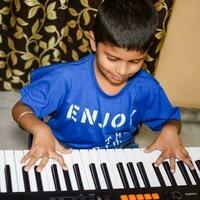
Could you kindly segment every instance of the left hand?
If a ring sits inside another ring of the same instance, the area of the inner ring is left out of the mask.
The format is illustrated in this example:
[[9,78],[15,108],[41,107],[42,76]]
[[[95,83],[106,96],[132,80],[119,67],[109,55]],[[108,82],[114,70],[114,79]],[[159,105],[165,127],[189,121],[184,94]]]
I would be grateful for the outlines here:
[[160,156],[158,158],[155,162],[155,166],[159,166],[165,159],[169,159],[170,169],[173,174],[175,172],[176,160],[177,159],[181,160],[185,163],[186,163],[188,167],[192,170],[194,169],[194,167],[190,157],[187,151],[184,147],[181,141],[177,132],[173,131],[162,131],[161,133],[155,141],[144,150],[146,151],[144,152],[149,153],[155,150],[160,150],[161,152]]

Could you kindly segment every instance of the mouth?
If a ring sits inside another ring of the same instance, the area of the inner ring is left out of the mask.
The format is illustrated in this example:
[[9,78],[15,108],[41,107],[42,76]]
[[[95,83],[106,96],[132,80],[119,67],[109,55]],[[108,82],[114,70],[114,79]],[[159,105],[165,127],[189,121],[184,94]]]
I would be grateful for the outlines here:
[[112,75],[112,78],[117,81],[121,81],[125,80],[125,77],[123,76],[118,76]]

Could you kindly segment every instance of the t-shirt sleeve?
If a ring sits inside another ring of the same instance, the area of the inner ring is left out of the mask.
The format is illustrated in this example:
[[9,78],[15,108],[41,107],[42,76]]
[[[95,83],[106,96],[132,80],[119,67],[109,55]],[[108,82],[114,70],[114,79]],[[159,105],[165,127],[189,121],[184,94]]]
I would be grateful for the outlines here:
[[155,90],[156,91],[152,91],[152,93],[149,98],[150,100],[147,108],[143,115],[142,122],[145,124],[154,131],[160,131],[165,123],[170,120],[177,120],[179,121],[181,117],[180,116],[180,111],[178,107],[173,107],[170,102],[163,89],[158,85],[158,86],[154,88]]
[[67,89],[66,82],[62,73],[58,71],[54,71],[49,73],[41,78],[35,81],[24,87],[20,90],[21,98],[22,103],[30,107],[38,118],[43,118],[47,116],[51,113],[58,109],[62,103],[64,98],[67,91]]

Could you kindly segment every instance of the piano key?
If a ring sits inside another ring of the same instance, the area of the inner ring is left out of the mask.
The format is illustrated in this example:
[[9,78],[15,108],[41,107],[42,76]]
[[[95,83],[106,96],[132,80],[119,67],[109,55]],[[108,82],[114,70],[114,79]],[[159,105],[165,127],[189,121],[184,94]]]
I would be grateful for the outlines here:
[[141,175],[142,178],[145,185],[145,187],[150,187],[150,184],[145,170],[144,166],[142,162],[137,162],[137,166]]
[[105,177],[106,184],[108,189],[113,189],[113,187],[111,179],[108,171],[107,164],[105,163],[101,163],[101,168],[103,173],[104,179]]
[[[46,172],[46,167],[44,167],[40,173],[42,184],[43,191],[50,191],[49,184],[47,178],[48,174]],[[35,166],[38,166],[41,160],[42,159],[38,159],[35,164]],[[36,168],[35,169],[36,171]],[[37,183],[37,180],[36,181]]]
[[197,185],[200,185],[200,179],[197,173],[196,169],[192,170],[190,170],[191,173]]
[[65,180],[63,171],[65,171],[67,170],[63,170],[59,163],[57,163],[59,162],[54,160],[54,162],[53,160],[54,164],[56,167],[58,175],[58,178],[60,186],[60,190],[62,191],[66,191],[67,189],[66,183]]
[[23,176],[22,172],[23,164],[20,163],[21,160],[23,156],[23,151],[21,150],[15,150],[14,153],[16,168],[17,176],[18,186],[19,192],[24,192],[25,190]]
[[[33,165],[29,170],[28,172],[29,180],[31,184],[30,183],[31,192],[37,192],[38,190],[36,180],[34,168],[35,165]],[[29,151],[27,150],[25,150],[24,153],[24,155]]]
[[117,164],[117,168],[119,172],[121,178],[124,188],[130,188],[126,175],[125,170],[123,166],[123,163],[122,162],[118,162]]
[[73,169],[73,165],[71,156],[71,152],[70,154],[63,154],[63,157],[66,164],[68,168],[68,171],[70,179],[72,185],[72,189],[75,191],[79,189],[78,188],[75,176]]
[[148,178],[149,183],[151,186],[152,187],[160,187],[160,183],[152,166],[152,162],[150,153],[144,153],[143,149],[138,149],[137,152],[138,152],[137,155],[137,159],[141,162],[143,163],[144,169]]
[[94,181],[95,189],[100,190],[101,188],[98,176],[96,168],[95,163],[90,163],[92,164],[89,164],[90,169],[92,176],[92,177]]
[[196,160],[195,162],[200,172],[200,160]]
[[79,166],[77,163],[74,163],[73,166],[73,168],[76,179],[79,191],[80,190],[84,190],[83,181],[82,180],[80,171]]
[[84,167],[84,171],[87,178],[89,189],[94,190],[95,188],[94,182],[92,176],[91,171],[89,166],[91,162],[90,159],[89,153],[88,150],[84,149],[81,149],[80,151],[80,155],[82,159],[82,162]]
[[12,180],[11,173],[10,165],[7,165],[6,163],[5,168],[5,173],[6,187],[7,192],[13,192]]
[[134,188],[134,185],[129,172],[127,165],[128,161],[126,159],[124,152],[125,149],[115,149],[116,157],[118,163],[121,162],[122,162],[126,176],[128,183],[130,188]]
[[173,186],[177,186],[177,184],[173,175],[170,170],[170,167],[168,161],[165,161],[161,164],[163,165],[166,172],[172,185]]
[[[166,186],[171,186],[171,183],[167,174],[165,170],[163,165],[162,164],[158,166],[158,167],[160,171],[164,181],[165,181]],[[155,162],[158,158],[161,152],[158,150],[156,150],[150,153],[150,158],[152,162],[152,163],[156,163]]]
[[17,176],[16,172],[15,163],[14,154],[12,150],[5,150],[5,164],[10,166],[10,171],[12,179],[11,180],[12,184],[12,188],[13,192],[18,192],[18,187]]
[[[145,187],[145,186],[140,173],[138,168],[136,164],[135,156],[134,151],[131,150],[133,149],[125,149],[124,152],[125,152],[126,160],[129,162],[133,163],[134,169],[137,176],[138,181],[141,188]],[[134,150],[136,150],[135,148]]]
[[56,191],[61,191],[60,181],[59,180],[58,173],[57,169],[56,164],[53,163],[51,166],[51,169],[53,177],[55,188]]
[[184,163],[182,164],[184,165],[190,180],[191,180],[192,185],[196,185],[196,183],[192,175],[191,171],[188,166]]
[[49,159],[45,167],[47,178],[48,183],[49,187],[49,191],[56,191],[54,182],[53,175],[51,169],[52,164],[53,166],[54,161],[51,159]]
[[87,190],[91,189],[89,187],[89,186],[87,178],[84,170],[84,166],[81,159],[80,152],[79,150],[73,150],[71,154],[72,158],[73,165],[74,164],[76,164],[80,167],[76,167],[77,170],[79,168],[80,173],[84,189]]
[[3,193],[3,192],[7,192],[6,186],[5,173],[5,166],[4,151],[2,150],[0,150],[0,192]]
[[100,164],[100,161],[98,153],[96,149],[91,149],[89,150],[89,154],[91,162],[91,163],[95,163],[95,167],[96,167],[99,180],[101,188],[102,189],[107,189],[106,183],[104,177]]
[[199,178],[200,178],[200,166],[199,164],[199,169],[196,162],[196,160],[197,162],[200,157],[200,152],[197,153],[197,148],[195,147],[188,147],[190,148],[185,148],[187,149],[189,154],[192,159],[193,164],[196,172]]
[[24,170],[24,166],[21,171],[22,171],[23,179],[25,190],[25,192],[30,192],[31,191],[29,178],[28,173],[28,172]]
[[63,173],[66,186],[67,190],[68,191],[72,191],[73,190],[72,187],[71,180],[70,179],[69,170],[63,170]]
[[119,172],[117,168],[117,162],[118,162],[116,158],[117,158],[117,154],[116,156],[115,151],[114,149],[110,149],[107,151],[106,152],[108,156],[110,166],[111,164],[112,170],[113,172],[117,182],[116,181],[117,187],[118,188],[124,188],[124,186],[122,182],[122,180],[120,176]]
[[155,167],[154,163],[152,163],[152,165],[156,174],[156,176],[157,176],[161,186],[164,187],[166,187],[166,185],[160,170],[159,167]]
[[128,169],[130,174],[135,188],[140,188],[140,185],[135,171],[134,166],[132,162],[128,162],[127,165]]
[[178,161],[177,163],[179,168],[180,168],[180,170],[185,180],[187,185],[192,185],[192,183],[187,172],[185,167],[182,161]]
[[42,192],[43,190],[42,180],[41,177],[41,173],[36,171],[37,166],[35,166],[34,169],[36,180],[38,191],[38,192]]
[[[108,156],[106,152],[108,152],[104,149],[99,149],[98,152],[101,163],[106,163],[107,171],[108,169],[109,177],[106,178],[109,178],[110,177],[111,183],[113,188],[117,188],[115,189],[119,188],[119,185],[117,180],[113,171],[113,167],[110,162]],[[105,166],[105,165],[101,165],[102,167]],[[106,172],[105,170],[104,172]]]

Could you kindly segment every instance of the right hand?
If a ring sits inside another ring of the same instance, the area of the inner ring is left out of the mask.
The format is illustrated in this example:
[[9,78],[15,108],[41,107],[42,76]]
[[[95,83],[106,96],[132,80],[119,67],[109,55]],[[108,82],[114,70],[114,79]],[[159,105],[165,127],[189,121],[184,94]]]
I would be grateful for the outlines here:
[[62,146],[54,136],[52,133],[50,128],[49,128],[46,124],[35,127],[33,133],[33,141],[32,146],[28,153],[21,159],[21,163],[25,163],[25,168],[23,168],[27,171],[32,167],[37,160],[41,159],[38,166],[36,170],[39,172],[44,168],[47,163],[49,158],[56,160],[64,170],[67,170],[67,167],[62,156],[58,152],[66,154],[70,153],[72,150],[66,148]]

